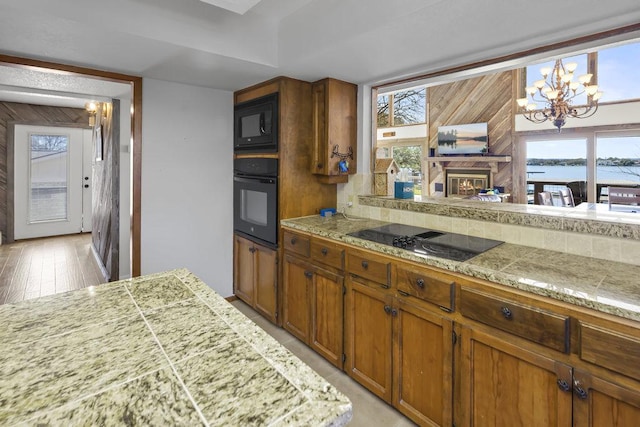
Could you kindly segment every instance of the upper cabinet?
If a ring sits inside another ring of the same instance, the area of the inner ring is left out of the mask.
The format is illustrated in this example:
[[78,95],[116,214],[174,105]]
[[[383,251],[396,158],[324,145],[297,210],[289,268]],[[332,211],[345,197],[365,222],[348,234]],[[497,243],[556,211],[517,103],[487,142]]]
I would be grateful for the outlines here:
[[328,78],[312,83],[312,96],[313,120],[312,124],[313,140],[313,147],[311,172],[317,176],[321,182],[330,183],[343,183],[348,181],[348,174],[356,174],[356,137],[357,115],[357,86],[353,84],[334,79]]

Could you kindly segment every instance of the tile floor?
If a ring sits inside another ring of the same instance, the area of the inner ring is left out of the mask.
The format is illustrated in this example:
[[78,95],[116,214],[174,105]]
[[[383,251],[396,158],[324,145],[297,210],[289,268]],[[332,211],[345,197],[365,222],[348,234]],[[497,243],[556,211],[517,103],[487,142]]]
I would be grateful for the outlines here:
[[411,421],[354,381],[343,372],[339,370],[296,338],[283,329],[276,326],[265,319],[242,301],[236,300],[231,303],[243,313],[328,381],[351,400],[353,407],[353,417],[349,427],[372,427],[383,426],[388,427],[415,426]]

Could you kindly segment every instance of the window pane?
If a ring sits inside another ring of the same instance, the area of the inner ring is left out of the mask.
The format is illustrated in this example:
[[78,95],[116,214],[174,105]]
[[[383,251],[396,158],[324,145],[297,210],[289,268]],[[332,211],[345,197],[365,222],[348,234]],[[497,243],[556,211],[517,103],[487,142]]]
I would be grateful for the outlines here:
[[[548,67],[553,68],[555,64],[555,60],[529,66],[526,69],[526,87],[534,86],[535,81],[543,79],[540,69],[544,67]],[[574,73],[574,81],[576,81],[579,76],[587,73],[587,54],[582,54],[577,56],[569,57],[562,59],[563,64],[574,62],[578,64],[578,65]],[[581,105],[585,105],[587,101],[586,94],[578,88],[578,94],[571,100],[573,106]],[[544,103],[540,101],[542,98],[537,91],[533,102],[536,102],[538,109],[544,108]],[[528,99],[531,100],[531,96],[527,95]],[[550,81],[549,75],[546,82]]]
[[640,65],[640,43],[633,43],[602,50],[598,52],[598,84],[604,93],[601,101],[606,102],[633,99],[640,99],[640,81],[637,77],[637,73],[630,70],[637,70]]
[[389,95],[380,95],[377,99],[377,127],[390,127],[389,110]]
[[636,185],[640,184],[640,136],[634,137],[598,137],[596,150],[597,164],[596,173],[597,183],[604,186],[609,185]]
[[393,153],[393,157],[399,168],[407,168],[411,170],[411,175],[414,186],[414,195],[417,196],[421,195],[422,181],[422,169],[421,165],[422,151],[421,146],[404,146],[400,147],[393,147],[392,151]]
[[586,181],[587,170],[586,159],[586,140],[582,139],[570,140],[527,141],[527,165],[528,203],[536,203],[539,191],[550,191],[554,196],[554,205],[561,205],[557,192],[571,182]]
[[393,96],[393,126],[426,123],[426,112],[425,105],[426,90],[425,88],[396,92]]
[[31,134],[30,139],[30,181],[29,218],[30,222],[35,222],[59,220],[67,220],[68,181],[67,177],[68,147],[69,137],[60,135],[43,135]]

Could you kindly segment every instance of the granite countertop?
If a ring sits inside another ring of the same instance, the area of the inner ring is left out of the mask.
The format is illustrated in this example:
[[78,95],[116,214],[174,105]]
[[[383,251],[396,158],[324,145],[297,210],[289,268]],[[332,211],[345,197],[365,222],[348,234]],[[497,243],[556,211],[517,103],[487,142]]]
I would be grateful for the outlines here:
[[504,243],[467,261],[459,262],[431,256],[422,256],[403,249],[376,243],[349,236],[346,234],[365,229],[390,224],[383,221],[337,215],[331,218],[313,216],[282,220],[280,225],[293,229],[325,237],[359,247],[463,274],[540,295],[640,322],[640,266],[591,258],[519,245]]
[[352,409],[348,399],[251,321],[187,270],[182,269],[98,286],[61,294],[0,306],[0,425],[249,425],[344,425],[351,419]]

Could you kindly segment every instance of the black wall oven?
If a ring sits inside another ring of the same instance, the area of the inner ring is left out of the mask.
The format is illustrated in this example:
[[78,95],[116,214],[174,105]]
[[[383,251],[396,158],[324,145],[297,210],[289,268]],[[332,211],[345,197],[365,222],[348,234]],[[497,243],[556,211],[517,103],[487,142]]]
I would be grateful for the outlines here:
[[276,93],[239,104],[234,107],[234,151],[237,153],[278,152],[278,94]]
[[234,160],[234,231],[246,237],[272,247],[277,247],[278,239],[278,160],[269,158],[242,158]]

